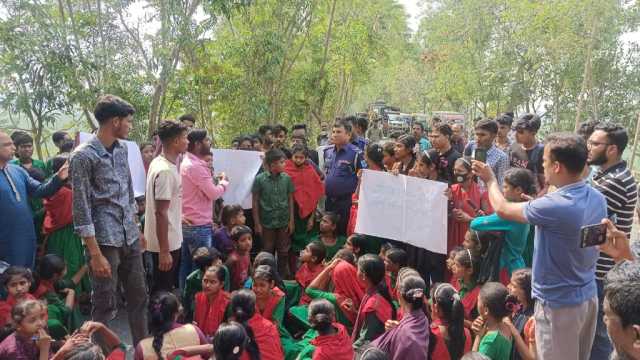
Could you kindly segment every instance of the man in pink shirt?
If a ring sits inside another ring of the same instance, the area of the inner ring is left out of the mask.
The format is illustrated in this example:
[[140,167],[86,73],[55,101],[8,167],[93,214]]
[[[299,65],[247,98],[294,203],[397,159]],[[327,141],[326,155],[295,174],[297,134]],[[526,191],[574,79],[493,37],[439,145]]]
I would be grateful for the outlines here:
[[211,142],[207,135],[207,131],[203,129],[193,129],[188,133],[189,144],[188,151],[185,155],[180,165],[180,174],[182,178],[182,188],[183,192],[182,203],[182,226],[183,240],[181,252],[181,260],[179,278],[180,287],[183,288],[186,277],[193,271],[192,258],[193,251],[200,247],[212,247],[213,202],[222,196],[228,184],[226,177],[222,173],[217,186],[215,185],[211,168],[203,158],[210,154]]

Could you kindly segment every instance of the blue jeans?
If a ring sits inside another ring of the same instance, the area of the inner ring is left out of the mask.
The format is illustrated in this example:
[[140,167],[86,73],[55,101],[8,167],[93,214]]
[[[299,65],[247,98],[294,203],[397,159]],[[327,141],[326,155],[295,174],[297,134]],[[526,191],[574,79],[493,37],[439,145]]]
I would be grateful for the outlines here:
[[183,241],[181,251],[181,256],[179,276],[179,285],[181,289],[184,289],[186,278],[193,270],[192,254],[197,248],[204,247],[210,248],[212,245],[212,228],[211,224],[198,226],[190,226],[183,224],[182,227]]
[[603,318],[604,283],[602,280],[596,280],[597,286],[597,292],[599,304],[598,311],[596,331],[591,351],[590,359],[593,360],[608,359],[613,350]]

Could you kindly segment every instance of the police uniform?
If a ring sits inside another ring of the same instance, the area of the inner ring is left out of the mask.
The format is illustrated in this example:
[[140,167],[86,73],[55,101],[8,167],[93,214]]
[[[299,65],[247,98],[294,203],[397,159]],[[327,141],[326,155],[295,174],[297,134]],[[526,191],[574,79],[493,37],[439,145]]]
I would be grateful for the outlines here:
[[326,194],[325,210],[333,212],[340,216],[337,228],[338,234],[345,235],[352,201],[352,196],[357,187],[358,181],[357,174],[358,170],[366,168],[363,152],[356,146],[350,143],[338,149],[335,145],[324,149],[325,194]]
[[365,149],[368,143],[368,142],[365,138],[360,136],[356,136],[351,143],[352,144],[359,148],[360,150],[364,152]]

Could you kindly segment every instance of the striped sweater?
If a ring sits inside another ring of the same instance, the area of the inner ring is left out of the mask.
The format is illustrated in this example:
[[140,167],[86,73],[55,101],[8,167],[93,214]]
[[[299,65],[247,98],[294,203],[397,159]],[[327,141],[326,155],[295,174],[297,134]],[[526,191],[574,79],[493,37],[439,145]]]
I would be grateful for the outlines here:
[[[616,224],[617,228],[624,232],[630,237],[633,223],[633,217],[637,198],[638,190],[636,182],[625,161],[621,161],[607,169],[597,171],[593,178],[593,187],[603,194],[607,203],[608,216],[611,217],[615,214],[617,220]],[[603,280],[606,274],[615,264],[612,258],[602,252],[597,262],[596,273],[596,279]]]

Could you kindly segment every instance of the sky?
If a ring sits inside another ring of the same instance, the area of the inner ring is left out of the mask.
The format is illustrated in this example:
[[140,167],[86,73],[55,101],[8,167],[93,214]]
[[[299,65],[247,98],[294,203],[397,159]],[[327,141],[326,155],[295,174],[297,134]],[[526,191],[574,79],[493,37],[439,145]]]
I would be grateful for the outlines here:
[[419,4],[422,0],[396,0],[405,7],[405,10],[408,16],[408,24],[412,31],[417,31],[419,25],[419,21],[422,13],[421,7]]

